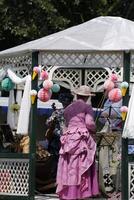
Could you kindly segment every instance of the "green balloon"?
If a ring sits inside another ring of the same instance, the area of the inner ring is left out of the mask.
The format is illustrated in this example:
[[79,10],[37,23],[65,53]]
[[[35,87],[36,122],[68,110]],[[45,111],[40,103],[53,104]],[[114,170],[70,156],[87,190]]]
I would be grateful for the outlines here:
[[9,91],[13,89],[15,84],[14,84],[10,78],[6,78],[2,81],[1,85],[2,89],[6,91]]
[[54,84],[52,88],[52,92],[57,93],[60,91],[60,86],[58,84]]

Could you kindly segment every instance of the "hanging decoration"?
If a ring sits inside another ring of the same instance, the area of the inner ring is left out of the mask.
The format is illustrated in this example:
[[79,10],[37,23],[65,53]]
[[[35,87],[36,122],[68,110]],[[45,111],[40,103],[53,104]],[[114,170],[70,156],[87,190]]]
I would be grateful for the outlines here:
[[34,80],[38,73],[39,76],[41,72],[41,68],[39,66],[35,66],[33,69],[32,80]]
[[23,78],[21,78],[15,74],[12,70],[8,69],[7,72],[8,77],[12,80],[13,83],[18,84],[25,83],[27,78],[27,76],[26,76]]
[[22,97],[20,109],[18,121],[17,132],[17,134],[26,135],[28,134],[29,128],[29,118],[30,114],[31,102],[30,94],[31,88],[31,75],[28,75],[26,81],[24,89],[23,97]]
[[31,90],[30,93],[31,98],[31,102],[33,105],[37,96],[37,91],[35,90]]
[[113,102],[117,102],[121,100],[122,98],[122,94],[120,89],[119,88],[115,88],[111,90],[108,94],[108,98]]
[[15,85],[14,84],[10,78],[6,78],[2,80],[1,86],[3,90],[8,91],[12,90],[13,89]]
[[10,110],[13,112],[18,112],[20,109],[20,105],[17,103],[12,104],[10,106]]
[[122,120],[124,121],[126,118],[128,110],[128,107],[126,106],[122,106],[120,109]]
[[[39,90],[40,91],[32,90],[31,89],[31,75],[28,75],[23,78],[20,78],[16,73],[12,71],[10,66],[6,67],[5,68],[0,70],[0,82],[1,90],[10,91],[10,93],[13,91],[15,84],[21,84],[23,83],[25,85],[24,90],[23,96],[21,100],[21,104],[20,104],[16,101],[12,101],[8,106],[10,114],[15,116],[19,114],[17,121],[17,124],[14,123],[16,128],[17,128],[17,134],[26,135],[28,134],[29,120],[29,119],[31,104],[34,104],[37,97],[38,97],[40,101],[46,102],[47,101],[51,98],[52,94],[52,92],[59,92],[60,88],[59,84],[54,84],[52,80],[49,79],[49,75],[47,71],[44,68],[44,66],[35,66],[33,69],[32,79],[34,80],[38,73],[38,75],[39,79],[43,81]],[[10,119],[14,118],[8,115]]]
[[[118,76],[114,73],[113,73],[109,76],[108,80],[105,81],[104,85],[104,89],[107,91],[109,100],[113,103],[120,102],[121,102],[122,96],[123,98],[126,94],[127,89],[129,85],[126,81],[125,81],[120,84],[120,88],[118,88]],[[121,106],[119,110],[121,114],[120,115],[123,121],[127,118],[126,117],[128,111],[128,107],[126,106]]]
[[122,96],[125,96],[126,94],[126,92],[128,88],[128,83],[125,81],[121,83],[121,88]]
[[121,91],[118,87],[117,83],[118,79],[118,77],[115,73],[111,73],[113,74],[110,74],[109,78],[104,82],[104,88],[106,91],[108,95],[109,100],[113,102],[113,103],[116,102],[120,101],[122,99],[122,95]]
[[38,65],[40,66],[35,66],[33,69],[32,80],[34,80],[38,73],[38,75],[39,79],[43,81],[42,85],[41,83],[38,91],[39,92],[35,91],[31,91],[31,94],[30,92],[32,104],[34,104],[34,100],[36,97],[37,94],[37,98],[38,97],[40,101],[44,102],[48,101],[51,97],[52,96],[52,92],[56,93],[60,91],[60,86],[58,84],[54,84],[52,80],[49,79],[49,73],[44,68],[44,66],[42,66]]
[[48,79],[48,72],[46,70],[42,70],[40,76],[41,80],[45,80]]
[[48,101],[51,97],[52,95],[52,91],[51,90],[47,90],[43,88],[41,89],[40,89],[38,93],[38,97],[40,101],[44,102]]
[[57,84],[53,84],[52,88],[52,92],[57,93],[60,91],[60,86]]
[[112,82],[117,82],[118,80],[118,75],[114,73],[113,73],[109,76],[109,80],[114,81]]
[[114,84],[113,81],[112,81],[108,79],[108,81],[107,79],[104,83],[104,89],[108,92],[112,89],[114,88]]
[[43,83],[43,88],[47,90],[51,89],[53,85],[53,82],[50,80],[45,80]]

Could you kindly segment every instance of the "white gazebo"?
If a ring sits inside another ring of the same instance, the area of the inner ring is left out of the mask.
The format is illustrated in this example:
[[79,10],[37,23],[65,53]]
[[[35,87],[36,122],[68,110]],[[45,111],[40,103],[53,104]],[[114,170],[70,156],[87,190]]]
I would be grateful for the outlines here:
[[[100,91],[102,85],[109,74],[113,72],[119,75],[119,81],[125,80],[130,83],[134,82],[133,70],[134,68],[134,22],[120,17],[98,17],[96,18],[84,23],[50,35],[0,52],[0,64],[1,68],[5,66],[11,67],[19,76],[23,77],[32,72],[32,69],[36,64],[45,66],[49,72],[50,76],[53,80],[58,82],[65,87],[73,90],[82,84],[90,85],[95,93],[96,92]],[[127,148],[127,144],[128,138],[122,140],[122,170],[125,173],[122,179],[122,200],[133,199],[134,195],[131,191],[133,188],[134,166],[133,159],[130,163]],[[23,166],[27,162],[31,168],[30,173],[30,177],[32,177],[34,173],[35,151],[34,147],[35,143],[35,137],[36,129],[32,125],[36,123],[31,123],[31,145],[30,158],[25,158],[21,165]],[[29,195],[34,196],[34,183],[29,182]],[[128,93],[124,99],[124,104],[127,104],[128,100]],[[32,108],[32,114],[36,111],[36,104]],[[36,121],[36,116],[32,115],[32,117],[31,122]],[[36,79],[33,83],[33,88],[37,86]],[[129,174],[132,174],[128,181],[124,180],[128,178]],[[0,157],[0,167],[3,162]],[[14,163],[18,162],[17,159],[13,159]],[[28,196],[27,191],[25,196]],[[15,195],[16,191],[12,194]],[[125,156],[129,159],[124,158]]]

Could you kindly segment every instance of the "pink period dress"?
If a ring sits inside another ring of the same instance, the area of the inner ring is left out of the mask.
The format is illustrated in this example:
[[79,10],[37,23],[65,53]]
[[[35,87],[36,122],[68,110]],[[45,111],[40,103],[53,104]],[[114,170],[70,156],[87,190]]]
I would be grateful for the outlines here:
[[90,197],[99,193],[97,176],[97,172],[95,166],[95,160],[96,144],[91,135],[95,130],[95,124],[93,118],[93,112],[92,107],[88,105],[82,100],[78,100],[69,105],[65,110],[64,115],[66,122],[67,128],[61,137],[61,148],[59,153],[60,155],[58,164],[57,177],[57,188],[56,192],[62,200],[74,200],[83,198]]

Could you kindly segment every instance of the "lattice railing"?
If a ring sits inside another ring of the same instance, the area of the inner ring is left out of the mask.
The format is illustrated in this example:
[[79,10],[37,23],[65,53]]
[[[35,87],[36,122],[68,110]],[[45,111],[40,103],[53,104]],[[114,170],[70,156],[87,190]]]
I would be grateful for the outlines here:
[[[46,68],[51,68],[51,66],[59,66],[64,67],[66,66],[72,68],[85,68],[83,67],[87,66],[90,68],[108,68],[112,70],[118,69],[121,73],[121,77],[122,77],[123,57],[123,53],[121,52],[90,52],[92,53],[84,52],[68,52],[70,53],[62,52],[41,52],[39,56],[39,64],[47,65],[50,66]],[[21,77],[23,77],[29,73],[31,73],[31,68],[32,58],[31,53],[27,54],[17,55],[16,56],[0,58],[0,67],[10,66],[17,69],[17,74]],[[132,52],[131,57],[131,71],[130,76],[131,74],[131,82],[134,82],[134,52]]]
[[129,200],[133,200],[134,198],[134,163],[129,163],[129,172],[128,170],[129,176]]
[[[93,52],[89,53],[85,52],[77,53],[69,52],[71,53],[59,52],[58,53],[52,52],[42,52],[40,55],[40,64],[47,66],[48,71],[49,70],[53,70],[53,66],[58,66],[62,68],[62,67],[65,69],[60,69],[53,71],[53,80],[67,81],[71,83],[72,86],[76,88],[83,83],[81,81],[82,78],[77,76],[82,76],[82,68],[85,69],[85,84],[89,85],[91,86],[93,91],[96,92],[98,89],[98,85],[99,85],[105,81],[105,80],[110,75],[108,74],[113,72],[117,74],[121,82],[123,75],[122,76],[123,60],[123,54],[120,52]],[[70,68],[71,69],[66,69],[66,68]]]
[[0,66],[1,68],[4,67],[2,68],[6,67],[10,68],[16,72],[18,76],[19,75],[20,77],[24,77],[28,74],[31,73],[32,67],[31,62],[32,64],[32,58],[31,54],[26,54],[19,56],[5,57],[1,58],[0,56]]
[[65,66],[76,67],[74,68],[88,66],[93,68],[97,67],[101,68],[106,67],[113,68],[117,67],[121,68],[122,66],[123,60],[122,53],[120,52],[93,52],[89,53],[85,52],[77,52],[79,53],[73,52],[68,52],[70,53],[62,52],[41,52],[40,55],[40,64],[47,65]]
[[29,160],[27,159],[6,159],[0,158],[0,195],[11,195],[24,196],[28,196],[29,188]]

